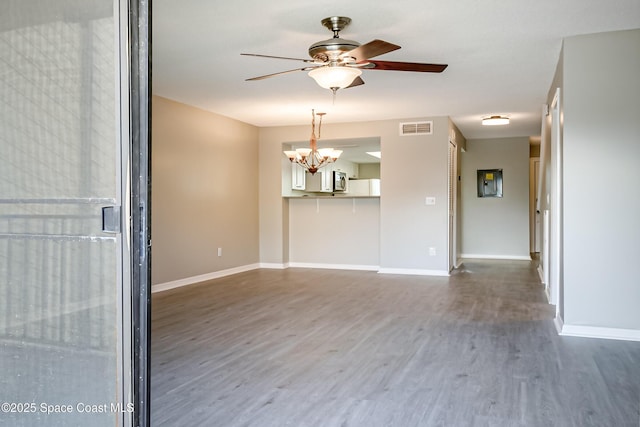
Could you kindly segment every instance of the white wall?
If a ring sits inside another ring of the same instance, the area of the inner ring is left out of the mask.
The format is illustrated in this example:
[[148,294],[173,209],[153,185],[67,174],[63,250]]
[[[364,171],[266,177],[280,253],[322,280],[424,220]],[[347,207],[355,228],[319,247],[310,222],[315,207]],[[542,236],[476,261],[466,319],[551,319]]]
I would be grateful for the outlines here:
[[565,40],[563,64],[564,70],[564,125],[563,129],[564,159],[563,193],[564,295],[564,324],[572,328],[597,327],[636,331],[635,336],[640,340],[640,279],[635,267],[640,259],[640,49],[640,30],[634,30],[573,37]]
[[[154,285],[205,275],[214,272],[258,263],[258,162],[256,158],[258,135],[256,127],[166,99],[154,96],[152,100],[152,257],[152,280]],[[222,247],[222,257],[217,256],[218,247]],[[239,163],[232,159],[242,159]]]
[[[462,219],[461,223],[462,247],[462,257],[472,257],[529,259],[529,137],[468,140],[466,152],[462,153]],[[477,198],[477,173],[478,169],[503,169],[503,198]]]

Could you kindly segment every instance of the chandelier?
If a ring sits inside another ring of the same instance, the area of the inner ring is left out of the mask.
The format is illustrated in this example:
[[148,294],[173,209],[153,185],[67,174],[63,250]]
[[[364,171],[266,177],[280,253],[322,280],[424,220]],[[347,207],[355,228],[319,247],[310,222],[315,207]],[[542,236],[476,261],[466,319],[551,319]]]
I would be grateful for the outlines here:
[[[322,118],[326,113],[316,113],[312,109],[312,118],[310,142],[310,148],[299,148],[295,150],[285,151],[284,152],[291,162],[299,165],[308,171],[313,175],[322,167],[337,160],[341,154],[343,150],[335,150],[332,148],[317,148],[317,140],[320,139],[321,131]],[[315,119],[316,115],[320,117],[318,129],[318,136],[316,139],[315,130]]]

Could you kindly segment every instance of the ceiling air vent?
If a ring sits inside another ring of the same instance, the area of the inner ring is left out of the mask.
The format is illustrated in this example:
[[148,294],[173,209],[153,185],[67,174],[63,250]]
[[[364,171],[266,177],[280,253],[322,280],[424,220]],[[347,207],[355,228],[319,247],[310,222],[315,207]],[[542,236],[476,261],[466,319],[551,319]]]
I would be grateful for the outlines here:
[[428,135],[432,134],[432,121],[424,121],[420,122],[410,122],[400,123],[400,136],[421,135]]

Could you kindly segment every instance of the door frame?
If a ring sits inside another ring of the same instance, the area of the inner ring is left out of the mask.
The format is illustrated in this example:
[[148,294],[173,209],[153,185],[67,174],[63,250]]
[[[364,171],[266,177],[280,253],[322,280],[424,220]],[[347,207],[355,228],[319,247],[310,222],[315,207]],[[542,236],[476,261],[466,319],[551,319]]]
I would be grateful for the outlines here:
[[[128,14],[129,58],[129,139],[130,157],[129,172],[131,193],[128,208],[124,210],[125,222],[130,230],[131,276],[132,285],[131,294],[132,355],[133,421],[133,426],[150,426],[150,379],[151,317],[151,205],[150,137],[151,91],[150,57],[151,35],[151,8],[149,0],[129,0]],[[122,122],[126,122],[127,117],[122,117]],[[126,22],[122,16],[122,22]]]
[[551,136],[550,140],[551,156],[551,175],[549,219],[550,223],[549,246],[549,289],[550,303],[555,305],[555,312],[556,318],[560,317],[562,312],[563,274],[563,243],[562,239],[563,197],[562,191],[563,163],[562,157],[563,151],[561,113],[561,98],[560,88],[557,88],[550,107],[551,125]]
[[541,218],[540,213],[537,209],[537,203],[539,179],[538,179],[540,168],[540,157],[530,157],[529,163],[530,163],[529,169],[530,173],[530,207],[529,211],[530,219],[530,253],[539,253],[541,244],[540,239]]

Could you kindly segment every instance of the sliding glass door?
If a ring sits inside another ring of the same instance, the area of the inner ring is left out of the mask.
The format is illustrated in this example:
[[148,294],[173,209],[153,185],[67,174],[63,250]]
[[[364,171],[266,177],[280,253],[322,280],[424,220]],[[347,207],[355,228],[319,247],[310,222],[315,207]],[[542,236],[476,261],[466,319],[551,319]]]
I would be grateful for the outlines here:
[[128,161],[130,153],[127,58],[127,3],[116,0],[13,0],[3,3],[0,25],[0,399],[0,424],[16,426],[102,426],[129,425],[133,418],[132,371],[130,241],[127,218]]

